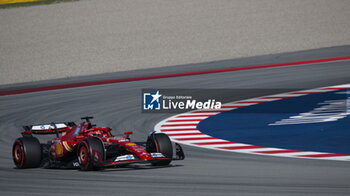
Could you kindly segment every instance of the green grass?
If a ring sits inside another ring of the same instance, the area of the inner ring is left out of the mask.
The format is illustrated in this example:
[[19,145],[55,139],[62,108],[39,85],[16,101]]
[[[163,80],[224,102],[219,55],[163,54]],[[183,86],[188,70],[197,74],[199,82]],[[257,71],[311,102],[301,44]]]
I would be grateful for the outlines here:
[[54,4],[52,3],[66,2],[79,1],[77,0],[41,0],[43,1],[32,2],[18,3],[10,4],[0,5],[0,9],[7,8],[12,8],[28,6],[41,5]]

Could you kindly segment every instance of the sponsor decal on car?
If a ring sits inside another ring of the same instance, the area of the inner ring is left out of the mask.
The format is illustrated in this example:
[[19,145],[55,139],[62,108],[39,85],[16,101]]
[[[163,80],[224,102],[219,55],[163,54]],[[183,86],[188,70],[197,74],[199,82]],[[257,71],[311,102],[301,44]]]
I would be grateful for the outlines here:
[[135,159],[134,155],[131,154],[129,155],[118,156],[115,160],[115,162],[120,161],[132,160]]
[[37,131],[48,130],[56,128],[58,129],[67,128],[68,126],[63,123],[56,123],[54,126],[50,124],[38,125],[33,125],[31,128],[31,130]]
[[57,156],[59,157],[63,156],[63,148],[61,143],[57,143],[55,146],[55,151]]
[[62,141],[63,145],[67,151],[72,152],[73,150],[74,149],[70,146],[69,145],[67,142],[68,141],[63,141],[63,143]]
[[161,153],[150,153],[153,158],[161,158],[166,157]]

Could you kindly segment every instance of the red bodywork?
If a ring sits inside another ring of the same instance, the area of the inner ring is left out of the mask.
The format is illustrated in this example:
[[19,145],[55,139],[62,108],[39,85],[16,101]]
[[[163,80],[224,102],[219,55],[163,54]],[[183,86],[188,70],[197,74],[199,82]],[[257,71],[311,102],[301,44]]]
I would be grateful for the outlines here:
[[33,133],[41,134],[46,133],[62,133],[61,137],[52,138],[49,150],[49,159],[53,161],[61,161],[63,162],[69,160],[73,157],[77,156],[77,149],[80,143],[85,139],[91,137],[99,138],[103,143],[105,147],[115,144],[125,149],[130,152],[130,154],[136,155],[134,159],[130,160],[116,160],[117,156],[114,158],[107,160],[103,162],[103,166],[107,167],[125,164],[129,163],[133,163],[152,162],[152,160],[169,159],[165,157],[152,157],[151,153],[148,153],[144,147],[137,144],[131,141],[130,140],[129,136],[133,132],[125,132],[124,135],[116,136],[111,135],[111,127],[92,127],[91,123],[89,121],[83,122],[79,125],[70,126],[58,129],[42,130],[27,130],[22,133],[22,135],[30,135]]

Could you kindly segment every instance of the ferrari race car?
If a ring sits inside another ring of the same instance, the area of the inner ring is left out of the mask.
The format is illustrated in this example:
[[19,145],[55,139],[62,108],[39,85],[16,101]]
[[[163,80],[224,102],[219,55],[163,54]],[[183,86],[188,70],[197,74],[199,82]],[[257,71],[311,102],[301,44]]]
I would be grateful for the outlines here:
[[[182,149],[180,145],[176,143],[172,143],[167,135],[162,133],[151,132],[148,136],[146,142],[132,142],[129,137],[133,132],[126,132],[122,135],[111,135],[111,127],[97,127],[90,122],[93,117],[82,117],[83,122],[77,125],[73,122],[25,126],[21,137],[14,141],[12,153],[14,162],[17,168],[34,168],[38,167],[49,168],[79,168],[85,171],[102,169],[102,168],[123,166],[135,163],[149,163],[155,166],[164,166],[169,165],[172,160],[183,160],[185,157]],[[32,134],[56,134],[56,137],[46,143],[42,143]]]

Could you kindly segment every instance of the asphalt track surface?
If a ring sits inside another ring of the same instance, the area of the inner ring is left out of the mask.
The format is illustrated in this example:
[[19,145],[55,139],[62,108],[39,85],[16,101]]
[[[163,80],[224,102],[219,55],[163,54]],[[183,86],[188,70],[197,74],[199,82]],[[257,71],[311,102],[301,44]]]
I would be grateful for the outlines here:
[[[149,114],[141,113],[141,88],[221,88],[264,89],[259,91],[239,95],[232,97],[232,101],[275,93],[275,89],[283,89],[287,92],[291,89],[299,88],[307,89],[325,86],[349,83],[350,64],[349,60],[336,62],[297,66],[210,74],[172,78],[168,78],[75,88],[6,96],[0,97],[0,128],[1,132],[0,143],[0,195],[180,195],[317,195],[350,195],[350,170],[348,162],[319,160],[310,160],[261,156],[216,151],[187,146],[183,146],[187,157],[184,161],[174,161],[170,167],[154,168],[147,166],[136,166],[93,172],[83,172],[75,170],[40,169],[28,169],[24,170],[14,169],[11,154],[11,149],[14,139],[20,136],[21,125],[55,121],[78,120],[80,116],[93,115],[97,124],[111,126],[116,132],[132,130],[136,133],[131,138],[138,141],[146,139],[146,133],[153,129],[154,125],[161,120],[174,114]],[[279,60],[302,58],[311,58],[302,52],[294,56],[290,54]],[[284,55],[274,55],[264,57],[264,63],[272,62]],[[325,58],[324,53],[316,51],[309,55],[315,58]],[[337,51],[326,57],[333,57],[343,52]],[[247,60],[257,61],[260,57],[255,57]],[[48,137],[41,137],[45,141]]]

